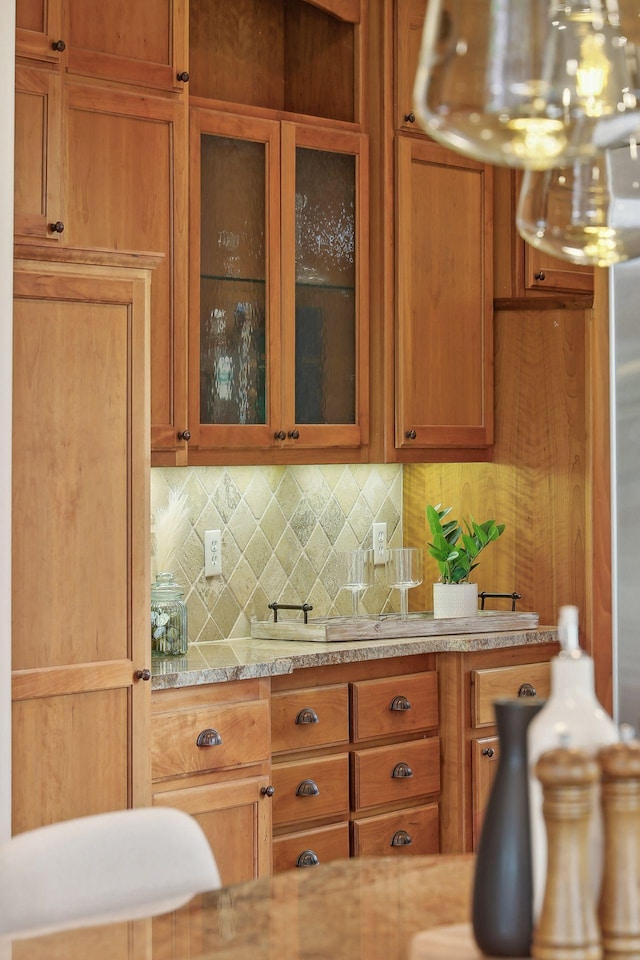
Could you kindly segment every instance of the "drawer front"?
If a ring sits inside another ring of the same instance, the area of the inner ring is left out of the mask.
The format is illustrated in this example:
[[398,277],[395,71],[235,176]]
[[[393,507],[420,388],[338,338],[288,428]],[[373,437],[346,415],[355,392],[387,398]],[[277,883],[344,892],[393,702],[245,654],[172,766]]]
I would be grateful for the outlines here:
[[271,702],[271,725],[272,749],[275,753],[331,744],[347,743],[349,739],[349,718],[348,687],[346,683],[322,687],[318,687],[273,694]]
[[354,821],[354,856],[397,856],[435,854],[440,852],[438,804],[434,803]]
[[437,674],[433,671],[419,674],[353,683],[353,725],[354,742],[395,734],[403,734],[438,727],[438,705]]
[[305,868],[338,859],[346,859],[350,855],[349,832],[349,822],[345,822],[308,831],[303,831],[273,839],[273,868],[275,873],[298,867]]
[[[440,743],[437,737],[357,751],[353,754],[354,762],[354,809],[359,810],[394,801],[405,801],[438,792],[440,788]],[[402,776],[403,771],[409,775]]]
[[[269,709],[267,700],[260,700],[220,705],[157,715],[152,719],[152,775],[154,779],[178,775],[236,767],[267,760],[270,755]],[[207,731],[216,731],[222,741],[218,744],[197,746],[198,735],[207,736]]]
[[348,816],[349,804],[349,763],[348,754],[335,756],[321,757],[274,765],[272,769],[272,780],[275,790],[273,801],[273,824],[293,823],[333,815]]
[[550,665],[547,661],[499,668],[475,670],[471,672],[471,710],[472,726],[477,727],[495,724],[493,701],[502,698],[515,698],[521,695],[531,694],[531,690],[535,691],[535,695],[543,699],[548,697],[550,689]]

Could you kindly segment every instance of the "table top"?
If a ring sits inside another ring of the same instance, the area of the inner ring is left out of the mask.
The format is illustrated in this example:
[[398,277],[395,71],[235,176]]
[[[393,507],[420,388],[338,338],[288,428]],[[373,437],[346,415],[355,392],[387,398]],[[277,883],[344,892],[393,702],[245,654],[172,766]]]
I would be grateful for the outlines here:
[[294,870],[202,895],[181,910],[152,920],[153,952],[146,953],[138,930],[137,946],[123,924],[66,933],[21,942],[17,958],[81,960],[128,960],[152,956],[154,960],[307,960],[412,960],[416,934],[439,925],[454,925],[469,922],[473,864],[472,855],[439,855],[342,860]]

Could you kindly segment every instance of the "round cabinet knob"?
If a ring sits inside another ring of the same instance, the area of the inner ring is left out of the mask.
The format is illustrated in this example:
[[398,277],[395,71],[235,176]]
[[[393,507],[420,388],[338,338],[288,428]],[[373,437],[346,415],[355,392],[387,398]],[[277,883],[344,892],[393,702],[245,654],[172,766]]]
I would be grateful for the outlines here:
[[490,747],[489,747],[482,749],[482,755],[487,757],[490,759],[494,757],[495,753],[494,749]]
[[411,768],[407,763],[401,762],[396,764],[392,772],[391,777],[395,779],[408,778],[413,777],[413,773]]
[[151,677],[151,671],[147,668],[135,671],[134,676],[135,680],[149,681]]
[[269,785],[261,788],[261,795],[268,797],[273,797],[275,793],[275,789],[273,785]]
[[58,52],[62,52],[66,49],[66,45],[64,41],[60,39],[56,41],[51,44],[53,50]]
[[306,796],[316,796],[320,794],[320,791],[316,783],[310,779],[306,779],[301,781],[296,790],[296,795],[301,797]]
[[179,440],[183,440],[187,443],[191,438],[191,434],[189,430],[185,430],[180,432],[179,432],[177,436]]
[[61,234],[64,230],[64,223],[60,221],[55,221],[57,222],[49,224],[49,229],[51,233],[56,233]]
[[281,430],[274,433],[274,439],[279,440],[284,440],[286,439],[286,435],[285,431]]
[[291,439],[295,440],[299,439],[300,435],[298,429],[294,429],[288,432],[288,437]]
[[525,682],[520,687],[518,691],[518,697],[537,697],[537,692],[535,688],[531,683]]
[[543,270],[536,272],[534,275],[534,279],[539,281],[543,281],[547,278]]
[[190,76],[188,72],[184,71],[177,74],[177,80],[185,83],[189,82],[190,78]]
[[198,735],[196,741],[196,745],[199,747],[211,747],[223,744],[222,743],[222,739],[218,731],[212,728],[208,728],[201,731]]
[[404,115],[404,122],[407,123],[411,123],[411,124],[415,123],[415,115],[411,112],[409,113]]
[[315,724],[319,723],[319,719],[317,713],[311,708],[306,707],[300,710],[297,715],[295,721],[296,724]]
[[405,438],[409,440],[415,440],[417,435],[415,429],[412,429],[405,432]]
[[313,850],[309,849],[302,852],[298,857],[296,863],[296,867],[310,867],[319,865],[320,861],[316,853]]
[[395,847],[407,846],[412,844],[412,839],[408,833],[404,830],[397,830],[394,834],[391,840],[390,846]]

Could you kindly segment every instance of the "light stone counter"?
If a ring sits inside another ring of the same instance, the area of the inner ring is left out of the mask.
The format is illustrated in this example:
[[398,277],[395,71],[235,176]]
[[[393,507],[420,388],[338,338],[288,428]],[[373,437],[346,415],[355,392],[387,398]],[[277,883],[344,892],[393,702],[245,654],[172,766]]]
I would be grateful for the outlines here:
[[289,674],[295,670],[312,667],[384,659],[402,656],[443,652],[470,652],[501,648],[554,642],[558,639],[555,627],[544,627],[518,632],[476,633],[404,639],[384,639],[344,642],[305,642],[243,638],[232,640],[191,644],[187,656],[154,658],[152,662],[152,689],[163,689]]

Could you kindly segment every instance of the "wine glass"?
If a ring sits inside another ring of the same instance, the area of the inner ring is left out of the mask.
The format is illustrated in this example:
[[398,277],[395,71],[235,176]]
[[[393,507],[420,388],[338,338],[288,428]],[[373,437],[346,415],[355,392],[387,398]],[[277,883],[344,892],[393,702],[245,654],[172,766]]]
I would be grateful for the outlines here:
[[352,616],[356,619],[359,615],[359,603],[361,593],[374,582],[374,549],[354,549],[339,552],[338,557],[340,568],[341,589],[349,590],[352,595]]
[[400,618],[408,619],[408,590],[419,585],[423,579],[423,548],[410,547],[388,548],[385,569],[385,578],[387,586],[400,591],[401,609]]

